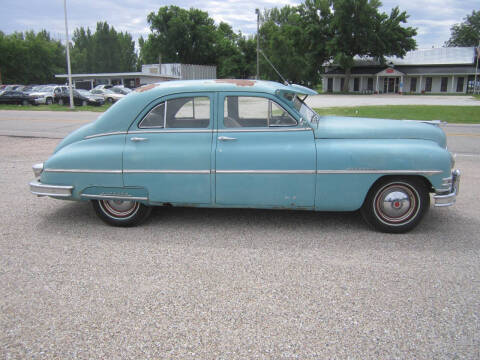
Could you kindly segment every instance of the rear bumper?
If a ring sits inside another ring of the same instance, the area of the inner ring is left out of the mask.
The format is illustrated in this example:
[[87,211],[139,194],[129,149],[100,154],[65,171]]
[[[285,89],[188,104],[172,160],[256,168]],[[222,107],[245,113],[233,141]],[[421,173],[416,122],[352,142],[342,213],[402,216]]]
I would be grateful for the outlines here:
[[48,196],[62,198],[68,198],[72,196],[73,186],[48,185],[40,183],[39,181],[33,181],[29,183],[31,193],[40,196]]
[[442,207],[451,206],[455,204],[456,198],[459,192],[460,180],[461,175],[459,170],[452,170],[452,176],[444,180],[451,186],[449,190],[445,192],[438,192],[434,195],[435,205],[437,207]]

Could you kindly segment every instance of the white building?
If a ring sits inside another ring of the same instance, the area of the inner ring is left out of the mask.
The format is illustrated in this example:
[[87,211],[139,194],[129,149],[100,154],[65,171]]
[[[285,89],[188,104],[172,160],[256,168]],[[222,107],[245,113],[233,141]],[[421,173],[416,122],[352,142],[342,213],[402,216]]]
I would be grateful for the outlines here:
[[[355,57],[355,65],[352,69],[349,84],[349,92],[368,93],[464,93],[473,92],[473,87],[475,75],[476,56],[475,47],[452,47],[448,48],[435,48],[423,50],[409,51],[404,58],[391,57],[386,59],[386,64],[382,65],[372,59]],[[341,92],[345,81],[345,73],[342,68],[334,64],[330,64],[325,67],[325,73],[322,79],[324,92]]]
[[[135,88],[139,86],[163,81],[178,80],[211,79],[216,79],[216,66],[181,64],[154,64],[142,65],[142,72],[108,73],[72,74],[72,81],[75,87],[80,88],[91,89],[97,85],[101,84],[122,85],[131,88]],[[68,79],[68,74],[57,74],[56,78]]]

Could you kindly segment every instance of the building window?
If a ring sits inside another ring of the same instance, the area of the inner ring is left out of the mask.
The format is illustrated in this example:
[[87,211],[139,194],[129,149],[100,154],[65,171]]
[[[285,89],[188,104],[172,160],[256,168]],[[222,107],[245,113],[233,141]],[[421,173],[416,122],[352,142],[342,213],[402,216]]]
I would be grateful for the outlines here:
[[457,83],[456,92],[463,92],[464,84],[464,77],[460,77],[458,78],[457,79]]
[[448,77],[442,77],[441,80],[441,87],[440,91],[443,92],[447,92],[448,82]]
[[359,91],[359,80],[361,79],[357,78],[354,78],[354,91],[357,92]]
[[345,80],[344,78],[341,78],[340,91],[343,92]]
[[425,88],[425,92],[431,92],[432,90],[432,77],[426,77]]
[[368,78],[367,89],[367,90],[372,91],[373,91],[373,78]]
[[327,92],[333,92],[333,78],[328,78],[327,83]]
[[417,79],[418,78],[415,77],[411,78],[410,83],[410,92],[416,92],[417,90]]

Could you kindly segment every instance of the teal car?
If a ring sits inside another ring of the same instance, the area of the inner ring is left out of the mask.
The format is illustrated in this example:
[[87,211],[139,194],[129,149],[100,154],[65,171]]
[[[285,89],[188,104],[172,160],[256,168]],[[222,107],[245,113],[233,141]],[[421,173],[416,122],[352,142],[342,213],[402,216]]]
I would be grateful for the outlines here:
[[91,201],[98,216],[107,223],[118,226],[134,226],[147,218],[153,206],[189,206],[200,207],[290,209],[322,211],[360,211],[367,223],[381,231],[396,233],[405,232],[415,227],[430,207],[431,195],[435,206],[453,206],[459,189],[460,172],[454,169],[454,158],[447,149],[445,134],[437,124],[412,121],[320,116],[305,104],[305,98],[317,92],[298,85],[286,85],[266,81],[218,80],[175,81],[148,85],[138,89],[114,105],[95,121],[75,131],[62,140],[48,161],[32,166],[37,179],[29,184],[31,192],[37,195],[70,200]]

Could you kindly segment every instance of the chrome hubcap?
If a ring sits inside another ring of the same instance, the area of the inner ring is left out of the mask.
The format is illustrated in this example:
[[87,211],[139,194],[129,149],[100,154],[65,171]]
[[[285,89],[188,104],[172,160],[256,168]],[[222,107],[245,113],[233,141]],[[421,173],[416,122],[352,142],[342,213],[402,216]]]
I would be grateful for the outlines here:
[[139,206],[139,203],[133,201],[113,200],[102,200],[101,202],[102,206],[107,213],[113,217],[122,218],[128,217],[137,211]]
[[416,213],[418,209],[418,202],[414,192],[410,187],[402,184],[391,184],[380,190],[375,199],[375,211],[381,220],[387,223],[394,224],[404,223],[412,218]]

